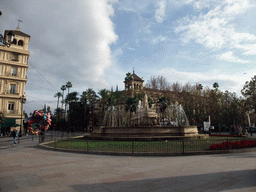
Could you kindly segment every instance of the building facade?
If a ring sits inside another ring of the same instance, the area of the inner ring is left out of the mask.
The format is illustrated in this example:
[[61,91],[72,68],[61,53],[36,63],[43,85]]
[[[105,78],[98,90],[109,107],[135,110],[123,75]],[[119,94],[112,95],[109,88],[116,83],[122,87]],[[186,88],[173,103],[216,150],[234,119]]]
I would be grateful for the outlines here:
[[[25,96],[25,87],[27,80],[26,74],[28,69],[28,59],[30,54],[28,50],[29,40],[30,42],[30,36],[22,32],[17,27],[17,30],[12,30],[14,37],[12,44],[8,47],[0,44],[0,113],[3,118],[4,116],[4,121],[2,124],[1,132],[9,132],[13,130],[15,126],[20,126],[21,122],[22,105],[21,98]],[[10,30],[6,30],[4,36],[7,41],[7,35]],[[24,115],[22,114],[22,115],[24,119]]]
[[143,84],[144,80],[135,74],[134,70],[133,69],[133,74],[131,74],[131,79],[127,80],[125,79],[124,83],[125,85],[125,89],[126,91],[131,90],[136,91],[134,92],[138,92],[143,91]]

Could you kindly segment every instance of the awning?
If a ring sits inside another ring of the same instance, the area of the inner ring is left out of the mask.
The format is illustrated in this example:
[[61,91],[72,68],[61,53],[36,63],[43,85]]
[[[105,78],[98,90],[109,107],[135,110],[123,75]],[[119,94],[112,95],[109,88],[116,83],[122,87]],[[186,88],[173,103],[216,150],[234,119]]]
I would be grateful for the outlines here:
[[16,119],[12,118],[8,118],[4,120],[6,121],[3,123],[1,123],[1,126],[2,128],[7,127],[17,127],[21,125],[17,124],[16,123]]

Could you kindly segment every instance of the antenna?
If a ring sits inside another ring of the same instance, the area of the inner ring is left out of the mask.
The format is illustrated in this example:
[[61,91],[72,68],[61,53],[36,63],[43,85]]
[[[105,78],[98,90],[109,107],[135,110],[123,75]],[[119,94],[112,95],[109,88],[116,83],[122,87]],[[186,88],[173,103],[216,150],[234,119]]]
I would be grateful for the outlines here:
[[22,20],[16,20],[18,21],[18,25],[17,29],[19,29],[19,24],[23,22]]

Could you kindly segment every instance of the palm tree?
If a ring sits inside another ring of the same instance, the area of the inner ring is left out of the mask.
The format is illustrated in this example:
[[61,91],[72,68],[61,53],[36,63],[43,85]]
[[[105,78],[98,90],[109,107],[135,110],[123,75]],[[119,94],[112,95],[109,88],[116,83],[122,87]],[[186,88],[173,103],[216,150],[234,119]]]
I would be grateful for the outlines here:
[[57,108],[59,108],[59,100],[62,95],[62,93],[60,92],[58,92],[53,96],[58,98],[57,104]]
[[66,84],[66,88],[68,89],[68,95],[69,93],[69,89],[72,88],[72,84],[69,80]]
[[214,82],[213,87],[214,88],[217,90],[219,86],[220,85],[216,82]]
[[80,97],[81,104],[82,102],[84,105],[85,110],[85,114],[87,114],[87,102],[89,106],[89,110],[93,111],[92,112],[92,124],[94,124],[94,114],[93,114],[94,112],[93,107],[94,107],[93,105],[96,98],[98,98],[98,96],[95,91],[91,88],[89,88],[85,91],[83,91]]
[[72,102],[76,102],[80,99],[76,96],[78,96],[78,92],[74,91],[76,92],[72,92],[67,95],[66,96],[66,103]]
[[[63,105],[65,102],[64,99],[64,91],[66,90],[66,86],[64,85],[63,84],[61,88],[62,92],[62,102],[61,100],[62,106],[62,112],[63,110]],[[64,113],[66,112],[66,104],[65,104],[65,108]]]
[[104,117],[105,105],[106,105],[108,98],[109,91],[105,89],[103,89],[99,91],[98,94],[100,95],[101,99],[100,99],[102,107],[102,120]]
[[158,102],[160,106],[160,111],[162,114],[163,124],[164,122],[164,115],[165,111],[170,104],[170,102],[169,98],[164,97],[160,97],[162,98],[159,98]]
[[64,85],[61,87],[62,93],[63,91],[62,96],[62,108],[63,110],[64,97],[63,99],[64,95],[64,91],[66,90],[66,86]]
[[130,113],[130,122],[131,120],[131,113],[136,111],[136,110],[138,106],[138,102],[139,102],[137,98],[135,97],[129,97],[126,101],[125,107],[127,112],[128,110]]

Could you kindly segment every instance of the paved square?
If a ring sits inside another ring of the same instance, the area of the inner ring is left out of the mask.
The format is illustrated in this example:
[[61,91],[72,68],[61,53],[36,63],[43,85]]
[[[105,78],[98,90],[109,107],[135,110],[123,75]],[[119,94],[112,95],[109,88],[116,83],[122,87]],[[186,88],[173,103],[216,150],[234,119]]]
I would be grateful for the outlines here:
[[61,152],[42,149],[36,147],[38,141],[28,139],[20,142],[17,146],[10,145],[0,149],[0,192],[11,191],[72,191],[76,192],[85,191],[101,192],[110,191],[120,191],[124,192],[133,191],[235,191],[256,191],[256,152],[232,154],[207,155],[195,156],[157,157],[108,156]]

